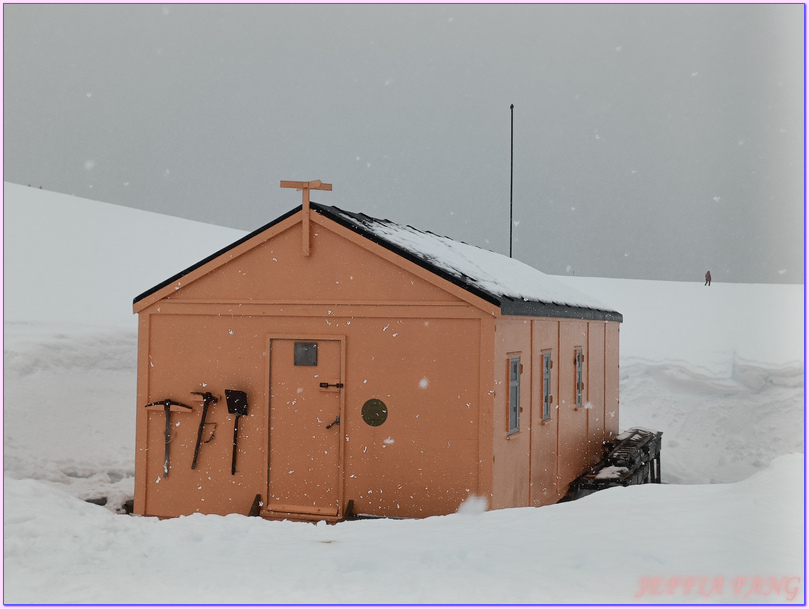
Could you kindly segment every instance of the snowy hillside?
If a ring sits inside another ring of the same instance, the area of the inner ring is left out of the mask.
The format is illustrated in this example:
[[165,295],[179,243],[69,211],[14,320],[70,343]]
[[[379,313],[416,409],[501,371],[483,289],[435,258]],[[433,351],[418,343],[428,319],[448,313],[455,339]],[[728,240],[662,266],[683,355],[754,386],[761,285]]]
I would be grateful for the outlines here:
[[[621,429],[638,425],[663,431],[663,485],[612,489],[566,505],[484,512],[472,503],[455,515],[416,521],[357,521],[331,526],[200,515],[164,521],[115,513],[133,491],[135,398],[136,324],[131,298],[242,236],[245,232],[4,184],[4,602],[9,603],[798,603],[804,602],[804,415],[803,286],[700,284],[564,277],[559,279],[624,313],[621,335]],[[107,496],[105,508],[83,501]]]
[[138,294],[244,235],[244,231],[219,227],[149,212],[51,193],[37,189],[4,183],[4,320],[23,321],[32,320],[75,324],[110,325],[136,330],[136,319],[131,310],[132,299]]

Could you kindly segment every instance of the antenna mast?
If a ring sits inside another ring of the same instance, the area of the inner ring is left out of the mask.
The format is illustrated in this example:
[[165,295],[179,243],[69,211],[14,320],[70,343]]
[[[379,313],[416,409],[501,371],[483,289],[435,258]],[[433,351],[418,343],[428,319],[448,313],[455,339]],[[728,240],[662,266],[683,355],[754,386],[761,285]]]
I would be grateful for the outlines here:
[[513,247],[513,167],[514,145],[514,105],[510,104],[511,114],[511,156],[510,179],[510,205],[509,238],[509,257],[512,257]]

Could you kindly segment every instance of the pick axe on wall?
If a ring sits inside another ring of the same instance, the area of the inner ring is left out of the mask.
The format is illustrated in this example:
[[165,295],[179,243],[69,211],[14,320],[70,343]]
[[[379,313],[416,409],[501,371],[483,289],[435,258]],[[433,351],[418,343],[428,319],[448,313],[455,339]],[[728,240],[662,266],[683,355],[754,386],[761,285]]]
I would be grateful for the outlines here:
[[225,391],[228,408],[228,413],[235,415],[232,455],[232,476],[236,471],[237,442],[239,418],[246,415],[248,406],[246,393],[243,391],[226,389]]
[[146,405],[146,408],[158,406],[162,406],[165,411],[165,452],[163,474],[164,479],[169,476],[169,447],[171,439],[171,411],[181,411],[184,409],[191,412],[192,407],[175,401],[170,399],[164,399]]
[[[191,394],[201,396],[202,400],[202,412],[197,437],[194,455],[191,468],[193,470],[196,466],[199,451],[202,440],[203,429],[206,423],[206,417],[209,406],[217,404],[219,398],[208,392],[199,392],[193,391]],[[210,438],[206,441],[207,444],[213,437],[213,433]]]

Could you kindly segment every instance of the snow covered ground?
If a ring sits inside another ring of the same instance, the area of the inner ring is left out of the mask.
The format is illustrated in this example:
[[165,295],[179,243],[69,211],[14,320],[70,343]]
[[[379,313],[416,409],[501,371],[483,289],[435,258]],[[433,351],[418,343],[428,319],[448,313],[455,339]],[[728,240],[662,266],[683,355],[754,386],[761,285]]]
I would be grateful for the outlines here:
[[[115,513],[133,491],[136,339],[136,319],[131,313],[131,298],[245,234],[240,231],[4,184],[4,603],[495,603],[803,603],[805,595],[804,540],[804,286],[682,283],[565,277],[563,281],[622,312],[621,429],[637,425],[663,431],[663,485],[611,489],[568,504],[485,512],[472,502],[454,515],[410,521],[356,521],[331,526],[200,515],[164,521]],[[84,501],[107,496],[104,508]]]

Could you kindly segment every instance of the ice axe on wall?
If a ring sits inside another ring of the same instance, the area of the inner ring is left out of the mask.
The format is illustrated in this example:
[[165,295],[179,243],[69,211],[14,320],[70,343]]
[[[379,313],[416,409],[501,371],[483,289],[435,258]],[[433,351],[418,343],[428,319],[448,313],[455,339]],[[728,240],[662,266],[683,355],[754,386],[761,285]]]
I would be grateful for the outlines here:
[[157,406],[162,406],[165,411],[165,452],[163,472],[163,477],[166,478],[169,474],[169,450],[171,426],[171,416],[170,414],[172,410],[181,411],[184,409],[191,411],[192,407],[175,401],[170,399],[164,399],[146,405],[146,408]]
[[[218,403],[218,397],[208,392],[205,393],[193,391],[192,394],[201,396],[203,401],[201,418],[199,426],[194,455],[191,468],[193,470],[196,466],[199,451],[202,440],[203,429],[206,423],[205,422],[208,409],[210,405]],[[213,433],[211,437],[206,443],[213,438]]]
[[232,455],[232,476],[236,471],[237,442],[239,417],[246,415],[248,406],[247,397],[245,391],[225,389],[227,405],[229,414],[235,415]]

